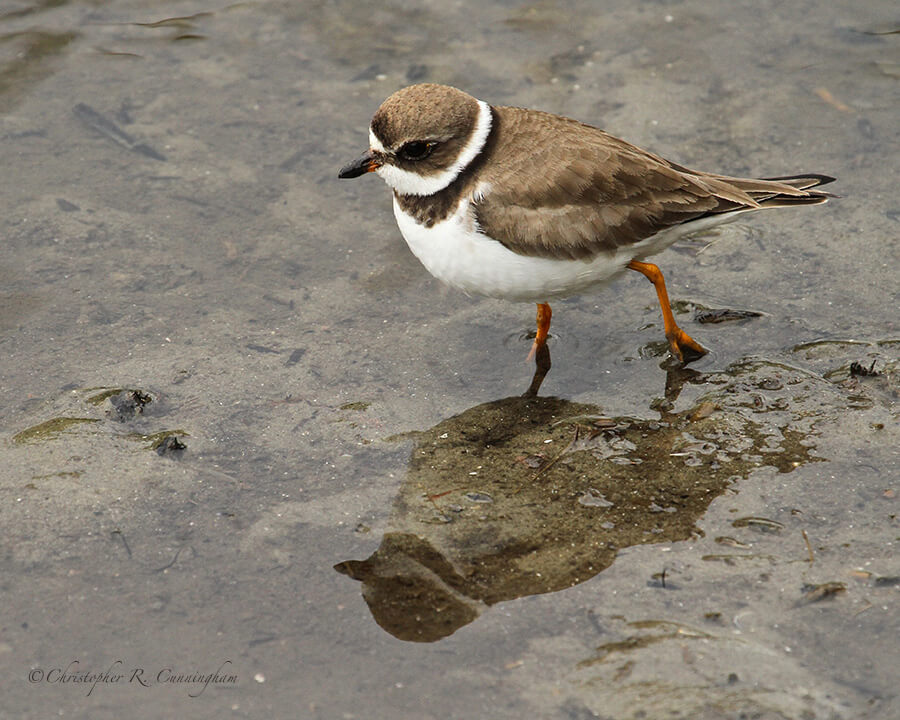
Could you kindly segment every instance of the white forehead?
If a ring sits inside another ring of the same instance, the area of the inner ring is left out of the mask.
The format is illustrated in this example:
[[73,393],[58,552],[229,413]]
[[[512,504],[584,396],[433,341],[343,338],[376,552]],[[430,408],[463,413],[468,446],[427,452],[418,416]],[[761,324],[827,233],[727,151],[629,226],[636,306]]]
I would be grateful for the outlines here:
[[381,153],[385,153],[387,152],[383,145],[370,127],[369,132],[369,139],[370,149],[374,150]]

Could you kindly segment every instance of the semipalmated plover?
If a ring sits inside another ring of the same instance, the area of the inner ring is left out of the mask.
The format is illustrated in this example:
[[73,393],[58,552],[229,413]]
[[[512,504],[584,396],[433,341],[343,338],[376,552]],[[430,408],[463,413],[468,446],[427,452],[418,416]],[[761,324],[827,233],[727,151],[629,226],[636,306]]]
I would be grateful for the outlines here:
[[551,320],[549,301],[598,288],[628,269],[640,272],[654,284],[663,315],[665,332],[672,354],[684,363],[707,352],[675,323],[660,269],[644,261],[685,235],[726,222],[740,214],[758,209],[825,203],[829,194],[811,189],[835,179],[818,173],[765,179],[737,178],[688,169],[630,144],[595,127],[571,119],[536,110],[489,105],[453,87],[420,83],[397,91],[385,100],[371,120],[368,151],[339,171],[339,178],[353,178],[374,171],[392,188],[394,213],[401,232],[410,248],[433,276],[467,293],[537,303],[537,332],[531,353],[544,347]]

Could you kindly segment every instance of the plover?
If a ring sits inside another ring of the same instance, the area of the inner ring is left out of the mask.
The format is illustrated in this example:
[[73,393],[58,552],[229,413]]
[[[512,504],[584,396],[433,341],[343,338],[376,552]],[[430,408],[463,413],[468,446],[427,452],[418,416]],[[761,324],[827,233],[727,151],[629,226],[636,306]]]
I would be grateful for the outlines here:
[[671,353],[683,363],[707,352],[675,323],[661,271],[645,259],[664,250],[678,238],[731,220],[740,214],[761,209],[825,203],[829,194],[813,189],[835,179],[818,173],[762,179],[737,178],[689,169],[639,148],[590,125],[550,113],[516,107],[492,106],[458,89],[436,84],[418,84],[399,90],[385,100],[370,122],[368,151],[340,170],[339,178],[353,178],[374,171],[392,188],[395,219],[411,250],[433,276],[467,293],[537,304],[537,331],[531,353],[545,346],[551,319],[550,301],[600,288],[629,268],[642,274],[655,285]]

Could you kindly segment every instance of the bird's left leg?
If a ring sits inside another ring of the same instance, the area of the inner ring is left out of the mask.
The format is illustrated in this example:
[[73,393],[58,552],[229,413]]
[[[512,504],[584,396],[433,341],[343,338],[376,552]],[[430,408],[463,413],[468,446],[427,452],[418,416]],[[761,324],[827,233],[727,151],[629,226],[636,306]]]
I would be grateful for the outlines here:
[[549,304],[545,303],[537,303],[537,313],[536,317],[537,331],[532,346],[527,359],[529,361],[534,358],[539,348],[545,346],[547,337],[548,337],[552,314]]

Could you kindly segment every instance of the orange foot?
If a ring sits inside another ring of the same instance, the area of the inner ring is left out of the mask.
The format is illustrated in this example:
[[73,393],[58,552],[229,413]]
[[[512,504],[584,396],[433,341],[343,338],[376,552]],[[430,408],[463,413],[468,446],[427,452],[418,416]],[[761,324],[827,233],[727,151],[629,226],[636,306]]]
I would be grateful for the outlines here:
[[705,355],[708,351],[700,345],[685,332],[681,328],[676,325],[671,333],[666,335],[668,340],[671,353],[683,364],[693,361]]
[[697,359],[708,352],[695,341],[676,324],[668,297],[663,274],[656,265],[633,260],[629,263],[628,267],[644,275],[655,287],[663,317],[664,329],[672,354],[683,364]]

